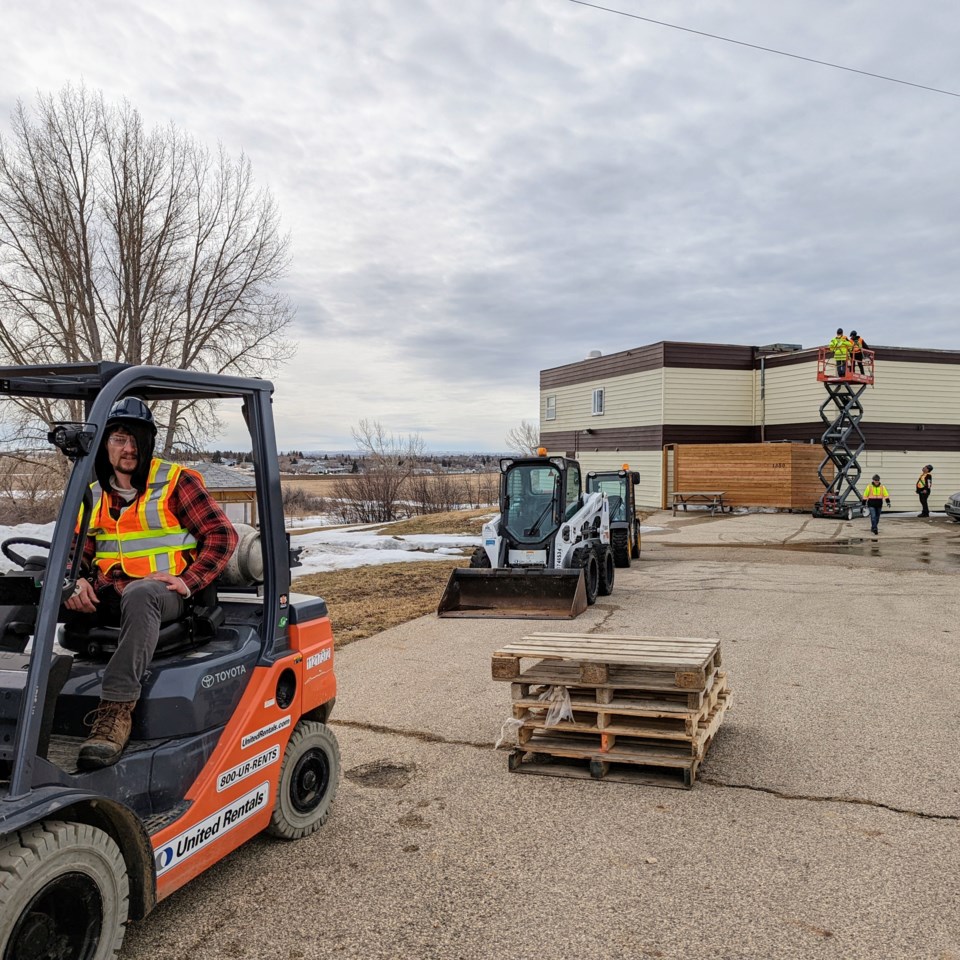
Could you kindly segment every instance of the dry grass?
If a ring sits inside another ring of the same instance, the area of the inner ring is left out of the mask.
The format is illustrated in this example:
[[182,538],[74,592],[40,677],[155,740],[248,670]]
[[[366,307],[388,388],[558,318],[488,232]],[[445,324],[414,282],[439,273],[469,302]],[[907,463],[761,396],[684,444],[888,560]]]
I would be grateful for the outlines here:
[[446,560],[394,563],[313,574],[294,579],[292,590],[322,597],[326,600],[333,628],[336,645],[341,646],[435,611],[451,571],[454,567],[467,565],[468,559],[464,557]]
[[[327,601],[336,643],[341,646],[435,611],[452,568],[469,564],[468,556],[435,561],[407,562],[360,567],[299,577],[292,584],[293,590],[323,597]],[[492,515],[491,508],[424,515],[380,528],[381,532],[396,536],[441,533],[478,535],[485,519]]]
[[479,535],[484,522],[496,514],[496,507],[484,508],[422,515],[388,525],[382,528],[377,532],[397,536],[421,534],[458,534]]

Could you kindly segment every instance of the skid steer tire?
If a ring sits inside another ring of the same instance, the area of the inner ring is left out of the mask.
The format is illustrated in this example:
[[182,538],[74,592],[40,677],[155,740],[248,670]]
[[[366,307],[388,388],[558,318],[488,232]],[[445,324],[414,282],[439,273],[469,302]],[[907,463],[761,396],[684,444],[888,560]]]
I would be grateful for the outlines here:
[[630,532],[628,529],[619,529],[611,531],[611,544],[613,551],[615,565],[620,568],[629,568],[631,564],[631,555]]
[[615,580],[615,562],[613,550],[607,545],[601,545],[596,548],[599,573],[598,594],[602,596],[608,596],[612,594]]
[[472,553],[469,564],[470,568],[479,569],[487,569],[491,568],[490,559],[484,547],[477,547]]
[[38,822],[8,837],[0,845],[0,959],[21,960],[26,957],[57,958],[64,960],[114,960],[122,944],[129,907],[129,885],[124,858],[114,840],[105,832],[91,825],[58,821]]
[[598,595],[600,574],[596,552],[591,547],[583,547],[578,550],[574,560],[573,568],[579,568],[583,571],[586,599],[588,605],[593,605],[596,601]]
[[300,720],[291,735],[284,754],[278,787],[278,796],[267,831],[272,836],[288,840],[300,839],[318,830],[328,819],[340,777],[340,754],[338,742],[332,731],[325,725],[316,721]]

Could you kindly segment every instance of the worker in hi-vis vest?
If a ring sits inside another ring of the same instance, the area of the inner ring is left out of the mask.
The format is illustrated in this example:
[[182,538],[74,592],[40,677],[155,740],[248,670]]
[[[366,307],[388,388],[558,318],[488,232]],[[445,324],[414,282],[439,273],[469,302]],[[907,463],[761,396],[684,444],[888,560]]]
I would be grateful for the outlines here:
[[871,533],[878,534],[878,524],[884,501],[889,508],[890,504],[889,494],[885,486],[880,483],[880,478],[879,474],[874,474],[871,483],[865,488],[863,496],[868,508],[871,524]]
[[828,349],[832,351],[835,362],[837,376],[841,378],[845,377],[847,360],[850,354],[852,347],[851,341],[845,336],[842,328],[838,328],[835,336],[828,345]]

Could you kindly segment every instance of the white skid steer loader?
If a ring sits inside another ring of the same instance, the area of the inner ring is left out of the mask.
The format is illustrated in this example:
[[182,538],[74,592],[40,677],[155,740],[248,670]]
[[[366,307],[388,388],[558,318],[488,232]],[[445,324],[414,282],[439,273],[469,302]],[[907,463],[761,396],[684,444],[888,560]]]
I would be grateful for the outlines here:
[[536,457],[519,459],[505,458],[500,461],[500,514],[482,527],[483,544],[474,551],[469,568],[454,569],[438,607],[439,617],[570,619],[579,615],[600,596],[613,592],[615,566],[610,541],[609,501],[603,492],[584,493],[579,463],[561,456],[548,457],[542,447]]

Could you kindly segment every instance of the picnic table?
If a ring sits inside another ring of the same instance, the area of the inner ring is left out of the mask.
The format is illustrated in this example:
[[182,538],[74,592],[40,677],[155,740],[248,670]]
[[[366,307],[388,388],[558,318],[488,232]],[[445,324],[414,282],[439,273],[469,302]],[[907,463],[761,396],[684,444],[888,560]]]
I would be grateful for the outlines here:
[[686,513],[688,505],[704,506],[710,510],[712,516],[719,510],[722,514],[726,508],[732,512],[732,505],[723,503],[724,491],[675,491],[672,496],[672,514],[676,515],[678,507],[682,507]]

